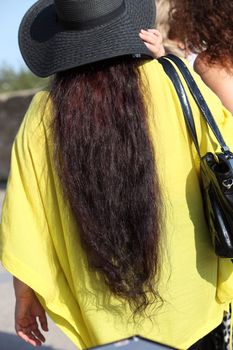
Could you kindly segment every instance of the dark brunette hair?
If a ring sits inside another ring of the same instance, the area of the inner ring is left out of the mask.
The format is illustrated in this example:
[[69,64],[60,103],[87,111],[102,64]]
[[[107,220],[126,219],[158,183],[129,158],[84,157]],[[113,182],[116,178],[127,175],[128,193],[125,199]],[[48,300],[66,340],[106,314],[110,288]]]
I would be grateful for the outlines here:
[[153,147],[148,129],[147,113],[142,92],[142,85],[137,60],[125,59],[118,59],[74,69],[56,75],[51,91],[51,95],[54,105],[54,127],[57,165],[63,188],[80,229],[80,238],[90,266],[100,272],[111,292],[116,296],[127,300],[135,313],[146,309],[152,300],[159,299],[156,286],[159,274],[160,239],[162,214],[162,205],[161,194],[156,167]]
[[224,67],[232,70],[233,62],[233,47],[232,43],[233,39],[233,0],[227,0],[171,0],[172,5],[172,9],[170,21],[170,31],[169,38],[183,42],[186,46],[186,48],[197,53],[205,51],[206,62],[212,64],[219,64]]

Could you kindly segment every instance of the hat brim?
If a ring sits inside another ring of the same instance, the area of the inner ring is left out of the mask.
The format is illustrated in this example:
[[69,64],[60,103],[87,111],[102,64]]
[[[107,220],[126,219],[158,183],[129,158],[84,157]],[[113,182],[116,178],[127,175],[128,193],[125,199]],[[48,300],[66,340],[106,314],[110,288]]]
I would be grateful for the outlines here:
[[53,0],[39,0],[29,9],[22,20],[19,30],[19,45],[21,53],[26,64],[33,73],[41,77],[47,77],[57,72],[87,64],[119,56],[128,55],[145,55],[149,57],[154,57],[139,37],[140,30],[154,27],[155,11],[155,0],[129,0],[125,1],[125,11],[121,15],[107,23],[88,30],[74,30],[68,29],[61,23],[57,19]]

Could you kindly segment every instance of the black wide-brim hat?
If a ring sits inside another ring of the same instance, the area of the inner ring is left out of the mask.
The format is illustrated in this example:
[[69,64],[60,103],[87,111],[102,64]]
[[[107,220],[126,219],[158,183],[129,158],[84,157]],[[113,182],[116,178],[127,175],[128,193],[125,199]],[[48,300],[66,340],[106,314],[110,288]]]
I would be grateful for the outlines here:
[[21,53],[26,64],[33,73],[41,77],[46,77],[61,71],[99,61],[115,57],[126,55],[153,57],[151,53],[140,38],[139,33],[141,29],[153,28],[155,20],[155,0],[39,0],[29,9],[23,18],[19,30],[19,45]]

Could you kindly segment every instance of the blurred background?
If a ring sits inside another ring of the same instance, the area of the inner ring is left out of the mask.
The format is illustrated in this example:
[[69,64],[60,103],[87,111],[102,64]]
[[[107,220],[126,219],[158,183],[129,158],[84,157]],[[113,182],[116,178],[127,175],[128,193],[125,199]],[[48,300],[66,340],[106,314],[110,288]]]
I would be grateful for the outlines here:
[[36,77],[28,71],[21,56],[18,46],[18,30],[21,19],[25,13],[36,1],[34,0],[21,0],[17,1],[13,0],[8,0],[6,1],[1,1],[0,8],[0,79],[0,86],[1,92],[7,92],[16,91],[24,89],[40,87],[45,81]]
[[[0,215],[5,192],[5,188],[9,172],[10,156],[10,152],[13,141],[23,117],[34,94],[37,90],[47,86],[49,80],[36,78],[26,67],[21,56],[18,46],[18,27],[23,16],[26,11],[36,1],[32,0],[9,0],[0,2]],[[28,350],[35,348],[25,343],[15,335],[14,328],[14,296],[11,277],[0,264],[0,350]],[[47,350],[75,350],[76,348],[62,332],[49,319],[49,327],[50,331],[46,337],[47,340],[42,349]]]

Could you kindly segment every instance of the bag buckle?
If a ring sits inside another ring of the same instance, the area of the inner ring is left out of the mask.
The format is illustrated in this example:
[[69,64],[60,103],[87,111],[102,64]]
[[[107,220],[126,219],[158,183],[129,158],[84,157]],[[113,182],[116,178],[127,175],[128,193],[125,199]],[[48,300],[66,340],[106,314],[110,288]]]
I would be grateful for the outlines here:
[[227,179],[222,182],[222,185],[229,190],[233,185],[233,179],[231,178],[229,179]]

